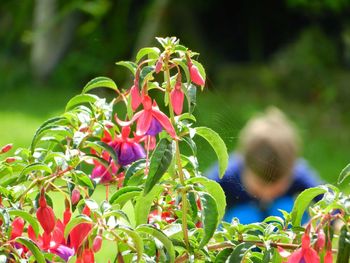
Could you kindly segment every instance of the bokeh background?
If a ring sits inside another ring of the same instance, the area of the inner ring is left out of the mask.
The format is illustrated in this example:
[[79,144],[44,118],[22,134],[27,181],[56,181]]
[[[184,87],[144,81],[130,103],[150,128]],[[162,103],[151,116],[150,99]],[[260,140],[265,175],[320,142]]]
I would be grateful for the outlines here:
[[[12,142],[18,147],[27,147],[35,131],[45,119],[63,113],[65,103],[74,95],[80,92],[83,86],[92,78],[101,75],[113,78],[121,89],[130,87],[130,77],[127,71],[115,65],[118,60],[134,60],[137,51],[140,47],[157,45],[155,36],[177,36],[181,43],[200,53],[198,59],[207,70],[207,83],[204,92],[198,94],[198,106],[195,112],[199,124],[208,126],[219,132],[231,151],[235,147],[240,129],[251,116],[271,105],[277,106],[285,112],[298,128],[304,143],[302,154],[319,173],[326,182],[335,183],[339,173],[350,160],[350,114],[349,110],[350,90],[350,0],[247,0],[233,1],[230,6],[223,0],[70,0],[13,0],[0,2],[0,145]],[[199,158],[203,171],[215,161],[215,154],[207,145],[199,141]],[[345,183],[341,188],[349,190]]]

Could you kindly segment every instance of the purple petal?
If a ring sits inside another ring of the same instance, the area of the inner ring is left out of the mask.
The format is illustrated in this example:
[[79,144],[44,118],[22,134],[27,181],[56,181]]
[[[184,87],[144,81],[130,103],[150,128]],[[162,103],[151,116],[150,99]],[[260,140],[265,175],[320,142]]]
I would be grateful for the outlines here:
[[68,247],[63,245],[60,245],[55,249],[50,250],[50,252],[55,254],[62,258],[63,259],[67,262],[68,262],[69,258],[74,255],[74,250]]
[[124,166],[129,164],[137,160],[145,157],[145,153],[143,148],[142,147],[142,146],[137,143],[128,143],[124,142],[126,143],[121,143],[121,145],[117,148],[118,160],[119,164],[120,164]]
[[146,131],[146,135],[156,136],[156,135],[162,131],[162,126],[159,121],[155,118],[152,118],[151,124],[147,132]]

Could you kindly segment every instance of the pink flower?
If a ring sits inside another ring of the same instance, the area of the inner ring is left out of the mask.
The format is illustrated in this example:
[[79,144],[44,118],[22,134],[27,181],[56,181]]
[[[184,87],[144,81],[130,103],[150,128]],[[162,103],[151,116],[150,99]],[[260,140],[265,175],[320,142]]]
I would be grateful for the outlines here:
[[176,115],[180,115],[182,113],[183,107],[184,98],[184,94],[181,88],[181,82],[179,82],[177,81],[174,89],[171,91],[170,96],[172,106],[174,111]]
[[302,247],[294,251],[288,259],[288,263],[319,263],[320,259],[317,252],[310,246],[310,237],[308,233],[308,232],[303,235],[302,240]]
[[145,157],[146,155],[142,146],[138,143],[140,139],[139,137],[131,138],[129,138],[130,132],[131,130],[129,126],[124,126],[122,130],[121,134],[117,136],[115,140],[113,142],[114,148],[118,157],[118,163],[123,166],[133,163],[135,161]]
[[176,132],[169,119],[164,113],[160,111],[155,101],[152,106],[152,99],[148,95],[144,95],[142,101],[143,107],[144,109],[138,112],[133,116],[132,120],[125,122],[118,120],[119,124],[123,126],[129,126],[135,121],[137,121],[136,128],[136,136],[150,135],[154,136],[160,132],[163,127],[172,137],[176,139]]
[[135,83],[130,90],[131,98],[132,110],[135,111],[141,103],[142,101],[139,90],[137,82],[137,81],[135,78]]
[[205,81],[201,75],[197,67],[192,62],[190,58],[188,58],[188,66],[190,73],[191,81],[196,84],[200,86],[204,86],[205,85]]

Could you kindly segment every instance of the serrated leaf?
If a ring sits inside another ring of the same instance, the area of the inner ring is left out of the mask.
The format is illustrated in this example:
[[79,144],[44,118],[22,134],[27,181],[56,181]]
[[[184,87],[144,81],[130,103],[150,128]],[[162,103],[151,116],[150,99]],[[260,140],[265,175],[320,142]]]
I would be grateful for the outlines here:
[[155,185],[151,191],[147,194],[145,196],[141,196],[137,199],[135,207],[135,217],[136,225],[145,224],[148,220],[148,216],[150,212],[151,207],[153,204],[154,199],[159,196],[162,192],[163,190],[163,186],[161,185]]
[[300,193],[296,199],[291,213],[292,222],[293,226],[300,226],[301,224],[302,217],[306,209],[314,198],[321,194],[323,194],[328,191],[325,187],[320,186],[307,189]]
[[91,219],[85,215],[79,215],[78,217],[72,218],[66,226],[64,232],[64,237],[67,238],[72,229],[76,226],[81,223],[93,223]]
[[18,237],[14,240],[17,242],[22,244],[29,249],[35,258],[37,263],[46,263],[46,262],[45,258],[43,254],[39,248],[33,241],[28,238],[24,237]]
[[20,217],[25,221],[29,223],[31,225],[36,237],[38,236],[40,229],[38,221],[30,214],[28,212],[21,210],[10,210],[8,211],[9,215],[14,216]]
[[338,179],[338,184],[341,184],[346,178],[350,176],[350,164],[348,164],[340,173]]
[[175,260],[175,252],[174,247],[170,239],[160,230],[151,225],[141,225],[136,228],[136,231],[146,233],[152,236],[157,239],[163,244],[167,251],[167,253],[169,256],[169,262],[174,262]]
[[148,193],[161,178],[167,170],[172,160],[173,156],[173,142],[165,138],[164,138],[159,141],[150,159],[150,163],[149,172],[146,179],[144,191],[144,195]]
[[138,52],[136,56],[136,63],[138,63],[141,59],[143,57],[147,55],[148,55],[149,58],[157,58],[159,56],[160,50],[156,47],[144,47],[146,48],[141,48]]
[[120,189],[111,196],[110,201],[109,199],[110,204],[114,204],[122,202],[123,203],[127,201],[133,197],[138,196],[142,190],[140,187],[132,186],[127,186]]
[[132,73],[134,75],[136,74],[137,66],[138,65],[134,63],[129,61],[120,61],[115,64],[117,65],[123,66],[129,69]]
[[73,108],[78,105],[86,103],[93,103],[97,101],[98,99],[98,97],[92,94],[79,94],[70,99],[66,105],[65,111],[67,111]]
[[107,77],[96,77],[88,82],[83,89],[82,94],[86,93],[91,90],[97,88],[108,88],[113,90],[118,91],[118,87],[117,86],[113,80]]
[[218,134],[209,128],[205,127],[196,127],[195,130],[197,135],[201,136],[202,137],[206,140],[207,140],[214,150],[218,158],[219,166],[219,177],[222,178],[227,168],[228,164],[228,160],[229,158],[226,146],[224,142]]
[[213,235],[217,227],[219,220],[218,221],[219,215],[216,202],[214,198],[209,194],[205,192],[198,192],[202,207],[202,222],[203,226],[204,234],[199,245],[199,248],[203,248],[203,246],[207,244]]

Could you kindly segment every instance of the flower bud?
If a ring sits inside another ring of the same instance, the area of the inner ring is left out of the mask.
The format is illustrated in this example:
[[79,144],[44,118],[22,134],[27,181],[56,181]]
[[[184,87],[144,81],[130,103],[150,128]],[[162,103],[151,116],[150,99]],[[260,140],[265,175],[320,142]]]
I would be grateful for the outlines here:
[[5,159],[6,164],[7,163],[11,163],[16,161],[16,157],[9,157]]
[[7,152],[12,149],[13,145],[14,144],[8,144],[4,146],[0,149],[0,154],[6,153]]
[[184,98],[184,94],[181,88],[181,82],[177,82],[174,89],[171,91],[170,96],[172,106],[174,111],[176,115],[180,115],[182,113],[183,107]]
[[101,236],[102,235],[97,235],[94,240],[93,243],[93,247],[92,245],[93,251],[93,252],[97,253],[101,248],[102,244],[102,240],[103,240]]
[[74,205],[78,203],[80,199],[80,194],[79,190],[75,188],[74,190],[73,188],[71,199],[72,204]]
[[320,251],[324,248],[326,241],[326,237],[324,232],[323,229],[321,229],[318,231],[317,240],[315,246],[316,251]]
[[135,85],[133,85],[130,91],[131,96],[132,110],[135,111],[141,103],[142,100],[140,95],[138,87]]
[[190,73],[190,77],[192,82],[200,86],[204,86],[205,82],[205,81],[201,75],[199,71],[197,66],[193,64],[190,58],[188,58],[188,66]]
[[52,232],[55,226],[56,222],[55,216],[52,208],[48,206],[47,205],[45,197],[44,193],[43,195],[42,193],[39,199],[39,207],[36,213],[37,218],[40,224],[46,233],[49,234]]

